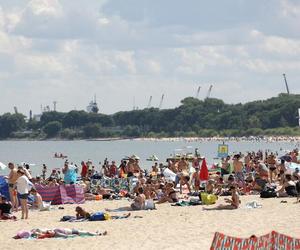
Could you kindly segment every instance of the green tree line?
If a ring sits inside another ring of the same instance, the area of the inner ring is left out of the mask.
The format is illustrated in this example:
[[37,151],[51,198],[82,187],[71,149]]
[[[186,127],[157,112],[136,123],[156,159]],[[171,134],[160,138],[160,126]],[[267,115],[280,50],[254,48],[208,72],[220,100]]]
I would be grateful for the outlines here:
[[13,138],[63,138],[67,139],[86,138],[123,137],[165,137],[184,136],[188,137],[199,136],[203,137],[222,136],[248,136],[271,135],[300,135],[300,131],[298,127],[298,108],[300,108],[300,95],[294,95],[280,94],[279,96],[265,100],[249,102],[244,104],[226,104],[221,99],[209,98],[204,100],[188,97],[181,101],[181,105],[173,109],[166,109],[160,110],[156,108],[149,108],[141,110],[123,111],[110,115],[92,113],[88,113],[84,111],[71,111],[67,113],[57,112],[46,112],[42,114],[40,121],[31,120],[26,121],[25,116],[21,114],[14,114],[6,113],[0,117],[0,139]]

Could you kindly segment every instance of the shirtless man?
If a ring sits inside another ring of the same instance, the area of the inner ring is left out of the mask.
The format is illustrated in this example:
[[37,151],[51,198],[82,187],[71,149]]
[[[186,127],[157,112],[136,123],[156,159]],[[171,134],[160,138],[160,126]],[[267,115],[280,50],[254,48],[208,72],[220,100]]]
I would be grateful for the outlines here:
[[230,174],[230,165],[229,160],[230,162],[230,156],[227,156],[226,158],[222,160],[221,172],[221,176],[223,176],[229,174]]
[[8,178],[9,191],[11,203],[12,203],[12,209],[16,211],[18,210],[18,206],[19,206],[17,197],[15,189],[16,180],[18,179],[17,170],[17,169],[14,165],[14,164],[10,162],[8,165],[9,169],[11,170],[9,175]]
[[200,177],[200,171],[198,166],[196,169],[195,167],[196,172],[194,172],[192,176],[192,180],[193,186],[195,191],[198,192],[200,189],[200,182],[201,184]]
[[178,171],[177,176],[175,182],[175,189],[178,183],[180,183],[184,185],[183,183],[186,183],[186,179],[185,177],[189,176],[188,168],[189,164],[184,158],[183,156],[180,161],[178,163]]
[[235,155],[233,159],[233,167],[235,174],[235,176],[237,183],[244,183],[243,165],[243,163],[240,159],[241,156],[238,154],[239,155]]
[[182,157],[180,161],[178,163],[178,171],[181,172],[188,172],[188,169],[189,163]]

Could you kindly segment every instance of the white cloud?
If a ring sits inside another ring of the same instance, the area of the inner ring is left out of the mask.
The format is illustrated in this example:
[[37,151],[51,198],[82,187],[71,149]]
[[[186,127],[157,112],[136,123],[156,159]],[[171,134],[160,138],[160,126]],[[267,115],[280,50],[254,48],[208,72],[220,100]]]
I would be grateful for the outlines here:
[[262,47],[264,50],[270,53],[274,53],[282,55],[282,56],[287,55],[291,55],[299,58],[300,54],[300,40],[292,39],[285,38],[281,37],[270,36],[265,38]]
[[59,1],[60,0],[31,0],[28,5],[28,9],[29,7],[34,15],[48,16],[52,16],[57,17],[62,16],[63,12],[62,7]]
[[[186,2],[175,0],[158,1],[130,0],[132,5],[122,0],[88,0],[34,0],[30,1],[18,0],[3,0],[0,5],[0,85],[3,96],[0,113],[12,109],[11,100],[26,114],[30,108],[37,112],[41,103],[50,104],[54,100],[58,101],[58,109],[66,111],[73,108],[84,109],[92,96],[96,93],[99,99],[102,112],[109,113],[132,108],[132,99],[136,96],[136,105],[142,107],[146,106],[149,96],[153,95],[153,102],[158,104],[162,93],[166,93],[165,108],[179,105],[180,100],[189,95],[194,96],[199,84],[202,85],[201,96],[205,96],[210,83],[214,84],[212,96],[222,98],[229,102],[237,102],[269,97],[283,90],[281,73],[287,72],[292,90],[300,92],[299,80],[300,24],[299,4],[295,1],[280,0],[276,2],[261,1],[229,0],[225,3],[216,0],[208,1],[193,0]],[[26,104],[22,101],[25,94]],[[212,19],[211,13],[216,14]]]

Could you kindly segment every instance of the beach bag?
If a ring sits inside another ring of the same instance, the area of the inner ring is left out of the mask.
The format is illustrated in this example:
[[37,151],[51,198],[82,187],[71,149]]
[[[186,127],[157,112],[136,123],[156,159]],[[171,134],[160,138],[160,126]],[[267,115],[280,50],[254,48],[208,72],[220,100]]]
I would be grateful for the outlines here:
[[61,222],[72,221],[70,220],[74,220],[77,218],[74,216],[70,216],[66,215],[68,216],[63,216],[60,220]]
[[262,192],[261,190],[260,197],[263,198],[273,198],[277,197],[277,195],[275,189],[270,187],[266,187]]
[[218,198],[217,196],[212,194],[208,194],[204,192],[202,192],[201,195],[201,201],[203,205],[210,205],[215,204]]
[[99,212],[95,212],[97,213],[92,214],[89,220],[92,221],[102,221],[111,219],[111,216],[107,213]]
[[156,209],[155,206],[155,204],[153,200],[151,199],[147,200],[145,202],[145,210],[151,210]]

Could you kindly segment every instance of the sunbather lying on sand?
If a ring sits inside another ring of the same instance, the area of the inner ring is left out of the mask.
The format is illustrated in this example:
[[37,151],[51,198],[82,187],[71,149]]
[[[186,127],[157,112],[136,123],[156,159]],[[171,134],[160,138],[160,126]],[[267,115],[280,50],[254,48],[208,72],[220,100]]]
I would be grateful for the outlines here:
[[[77,221],[79,219],[98,220],[95,217],[95,216],[99,218],[101,217],[100,214],[103,214],[103,220],[114,219],[124,219],[130,217],[131,213],[120,215],[109,215],[111,214],[101,212],[91,213],[86,212],[82,207],[78,206],[77,206],[75,210],[76,212],[76,217]],[[101,220],[100,218],[99,220]]]
[[50,238],[70,238],[78,236],[102,236],[107,235],[107,231],[102,232],[104,233],[94,232],[96,233],[91,232],[74,229],[63,228],[47,229],[41,229],[37,228],[39,229],[33,229],[30,231],[22,231],[18,232],[16,236],[12,237],[15,239],[20,239],[29,238],[31,237],[39,239]]

